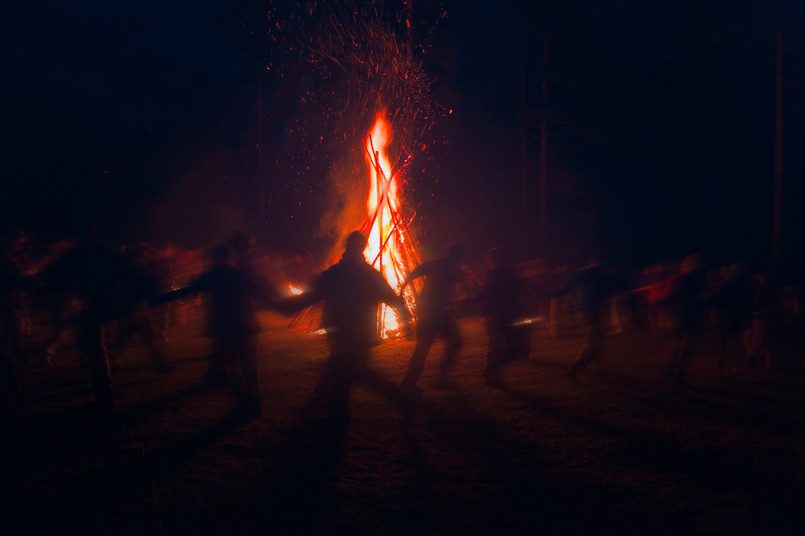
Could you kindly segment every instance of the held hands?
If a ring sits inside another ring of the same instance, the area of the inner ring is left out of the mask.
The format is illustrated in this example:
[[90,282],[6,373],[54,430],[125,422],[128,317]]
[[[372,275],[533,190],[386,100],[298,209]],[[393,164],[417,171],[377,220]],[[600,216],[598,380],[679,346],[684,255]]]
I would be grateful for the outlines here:
[[398,319],[400,323],[400,332],[403,337],[408,340],[412,340],[414,337],[414,331],[412,327],[411,318],[411,313],[409,312],[407,307],[403,303],[402,308],[398,309],[399,314]]
[[410,319],[405,319],[402,323],[400,330],[401,336],[407,340],[414,340],[414,331],[410,322]]

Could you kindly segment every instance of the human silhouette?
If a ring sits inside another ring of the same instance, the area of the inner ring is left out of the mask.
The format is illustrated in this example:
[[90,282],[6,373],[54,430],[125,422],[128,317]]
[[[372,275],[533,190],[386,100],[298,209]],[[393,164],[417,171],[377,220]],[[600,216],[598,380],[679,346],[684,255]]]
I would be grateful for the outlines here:
[[355,231],[348,236],[345,250],[341,259],[318,276],[310,290],[282,302],[281,307],[288,312],[298,311],[318,302],[323,302],[322,324],[327,333],[330,355],[326,366],[331,388],[328,401],[329,422],[344,432],[349,426],[349,397],[352,386],[358,381],[390,400],[406,418],[410,416],[412,401],[389,380],[369,367],[370,349],[378,343],[377,332],[377,309],[379,304],[385,303],[395,308],[403,324],[404,331],[408,331],[409,315],[403,299],[397,295],[379,272],[366,262],[364,250],[368,241],[362,233]]
[[574,376],[593,362],[600,358],[603,340],[607,330],[611,301],[615,293],[621,290],[626,286],[625,279],[608,263],[596,263],[575,273],[559,293],[563,294],[575,290],[580,298],[579,309],[584,317],[586,333],[584,340],[569,371],[570,376]]
[[122,254],[113,251],[100,240],[92,228],[82,228],[79,233],[74,247],[55,260],[43,270],[40,276],[47,286],[53,290],[70,292],[79,300],[81,307],[77,323],[77,337],[79,345],[85,355],[90,371],[97,409],[105,411],[116,407],[111,385],[110,370],[106,345],[106,325],[126,315],[136,306],[151,289],[147,283]]
[[137,335],[145,343],[154,371],[160,374],[172,372],[174,368],[166,363],[165,354],[162,346],[163,342],[159,336],[154,313],[153,304],[162,284],[159,278],[145,268],[150,256],[147,246],[142,245],[128,248],[125,254],[132,269],[136,271],[141,284],[140,300],[133,304],[129,311],[118,319],[114,324],[114,335],[108,346],[108,352],[111,370],[115,372],[121,368],[120,356],[132,336]]
[[[13,263],[15,273],[25,280],[37,272],[40,267],[34,260],[32,252],[31,238],[26,232],[19,230],[16,235],[10,242],[5,250],[7,260]],[[18,289],[14,291],[14,307],[17,320],[19,335],[31,336],[32,331],[31,310],[32,306],[30,288],[24,289]],[[18,357],[27,359],[27,356],[22,355]]]
[[[175,269],[174,265],[176,253],[172,245],[168,244],[146,246],[146,257],[144,261],[144,267],[159,280],[161,285],[168,288],[173,285],[175,278]],[[171,325],[172,303],[166,303],[153,308],[150,313],[153,319],[153,323],[159,343],[169,343],[169,329]]]
[[736,263],[721,268],[719,275],[720,280],[713,292],[711,303],[715,311],[718,335],[718,369],[720,373],[730,369],[736,371],[747,364],[746,334],[751,330],[753,317],[755,310],[756,279],[752,278],[749,271]]
[[677,340],[669,370],[675,387],[680,387],[686,384],[685,379],[687,368],[693,352],[702,337],[704,329],[702,316],[706,306],[708,284],[703,266],[703,260],[700,254],[695,254],[687,257],[683,260],[679,272],[671,283],[670,293],[668,298]]
[[752,321],[752,343],[748,353],[748,360],[750,364],[761,363],[767,372],[773,370],[781,350],[783,317],[780,283],[768,273],[760,272],[755,277],[755,292],[753,298],[754,315]]
[[402,389],[410,392],[418,390],[417,383],[423,371],[426,358],[435,339],[441,335],[446,341],[445,352],[439,368],[436,386],[440,388],[449,388],[448,374],[452,364],[458,355],[463,344],[462,337],[452,309],[452,303],[456,286],[460,283],[466,283],[465,273],[460,264],[464,248],[459,244],[452,244],[449,248],[446,256],[423,263],[410,272],[401,285],[400,292],[416,278],[425,277],[424,285],[417,302],[416,345],[409,362],[407,372],[401,384]]
[[488,267],[485,285],[478,299],[482,305],[482,312],[489,341],[484,376],[486,384],[492,386],[499,385],[498,373],[504,364],[513,360],[525,358],[528,354],[530,338],[530,330],[528,325],[523,323],[524,304],[522,298],[526,285],[520,277],[507,251],[503,248],[495,248],[487,254]]
[[254,261],[254,248],[253,239],[241,231],[235,231],[226,243],[234,252],[234,265],[250,280],[250,284],[254,286],[265,303],[271,303],[277,300],[279,296],[272,282],[267,279],[265,273],[258,274],[258,271]]
[[20,397],[21,391],[13,363],[13,359],[21,357],[22,350],[19,338],[19,329],[18,320],[14,312],[14,294],[26,286],[22,278],[17,272],[14,265],[8,257],[5,248],[0,257],[0,369],[4,374],[7,386],[7,397],[9,402],[17,402]]
[[[255,417],[261,414],[260,390],[256,351],[256,336],[259,330],[254,301],[262,298],[260,290],[244,271],[229,264],[230,251],[226,245],[219,245],[212,250],[213,267],[184,287],[164,294],[160,301],[168,301],[199,293],[210,293],[207,332],[213,339],[213,350],[204,379],[206,383],[214,385],[231,384],[240,400],[239,410],[249,417]],[[227,374],[227,363],[237,364],[235,376]]]

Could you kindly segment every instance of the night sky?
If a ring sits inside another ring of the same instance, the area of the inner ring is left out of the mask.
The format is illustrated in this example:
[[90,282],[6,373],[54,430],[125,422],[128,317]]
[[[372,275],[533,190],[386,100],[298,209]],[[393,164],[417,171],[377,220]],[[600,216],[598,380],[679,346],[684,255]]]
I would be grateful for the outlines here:
[[[417,117],[408,147],[412,159],[404,195],[424,248],[434,249],[451,240],[465,240],[476,253],[499,243],[513,247],[521,257],[541,255],[555,262],[580,262],[595,254],[638,264],[704,250],[720,260],[738,258],[762,267],[770,261],[774,186],[775,32],[779,25],[784,35],[784,118],[782,252],[786,267],[794,271],[803,261],[797,244],[805,223],[802,213],[803,131],[803,5],[783,1],[784,16],[759,2],[596,0],[526,2],[415,2],[412,30],[413,53],[428,81],[428,120]],[[54,238],[78,220],[93,220],[109,240],[168,240],[194,247],[211,245],[237,228],[245,229],[273,250],[326,252],[338,237],[338,209],[349,186],[350,146],[361,146],[361,111],[345,119],[343,103],[355,107],[358,75],[315,59],[305,47],[328,12],[320,1],[310,12],[290,2],[145,1],[123,6],[104,2],[42,2],[16,7],[6,19],[3,97],[5,116],[3,223],[6,234],[20,227]],[[378,22],[405,48],[403,2],[367,2],[340,24]],[[547,240],[538,241],[541,117],[547,117]]]

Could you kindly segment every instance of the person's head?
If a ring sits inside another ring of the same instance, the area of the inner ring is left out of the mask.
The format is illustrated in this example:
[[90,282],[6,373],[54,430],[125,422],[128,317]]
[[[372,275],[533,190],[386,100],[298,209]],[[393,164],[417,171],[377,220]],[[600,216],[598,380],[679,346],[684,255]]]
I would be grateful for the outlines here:
[[367,244],[367,237],[359,231],[353,231],[348,236],[346,242],[346,246],[343,257],[351,259],[364,259],[364,255],[363,253]]
[[701,270],[703,267],[703,262],[702,255],[698,253],[692,254],[682,260],[680,272],[685,274],[695,272]]
[[510,263],[510,259],[508,253],[506,249],[502,247],[497,247],[489,251],[488,256],[490,266],[495,267],[499,267],[508,266]]
[[227,245],[231,246],[236,252],[241,253],[246,252],[252,245],[252,240],[249,236],[244,233],[237,230],[232,233],[231,238],[227,241]]
[[464,253],[464,249],[462,245],[458,243],[453,243],[448,246],[447,251],[447,256],[451,261],[456,262],[460,261],[462,258]]
[[227,264],[229,256],[229,248],[225,245],[221,245],[217,246],[212,250],[211,255],[213,261],[216,266],[219,266]]

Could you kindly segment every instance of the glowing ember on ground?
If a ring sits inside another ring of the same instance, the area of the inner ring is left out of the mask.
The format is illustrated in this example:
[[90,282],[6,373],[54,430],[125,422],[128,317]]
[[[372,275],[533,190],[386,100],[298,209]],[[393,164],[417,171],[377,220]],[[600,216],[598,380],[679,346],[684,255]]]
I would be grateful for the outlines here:
[[292,295],[299,295],[303,293],[302,289],[290,283],[289,283],[287,288],[288,292]]
[[[386,150],[391,140],[391,127],[382,111],[377,116],[374,124],[365,142],[365,155],[370,173],[370,187],[367,201],[368,219],[364,228],[368,235],[368,243],[365,255],[369,262],[383,274],[389,284],[396,290],[400,287],[412,264],[419,262],[400,212],[401,203],[398,197],[398,178],[395,174]],[[383,306],[379,314],[379,335],[384,338],[396,333],[398,329],[398,321],[394,312],[387,306]],[[414,299],[414,290],[409,287],[406,291],[406,300],[410,307]]]

